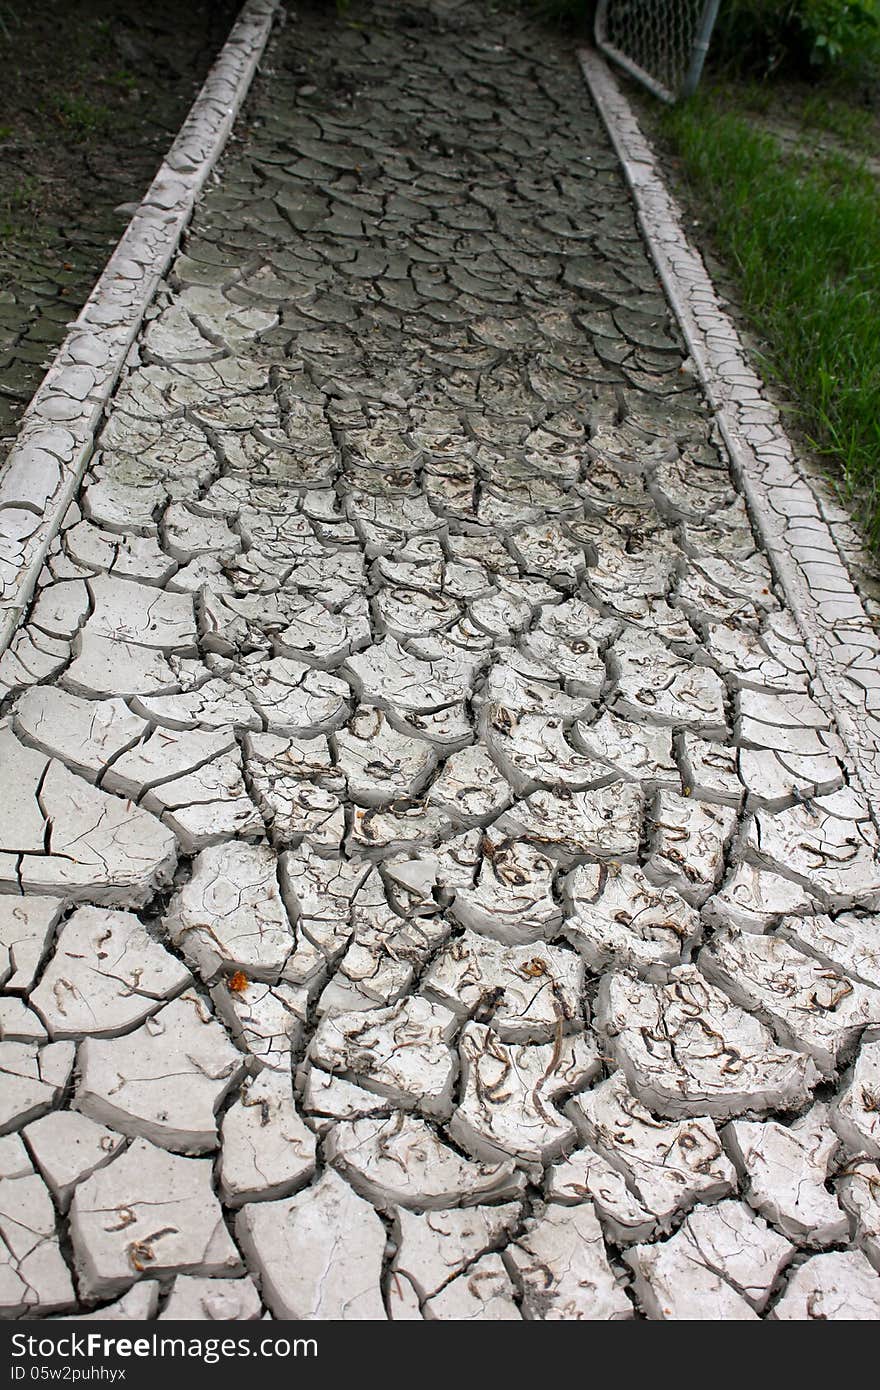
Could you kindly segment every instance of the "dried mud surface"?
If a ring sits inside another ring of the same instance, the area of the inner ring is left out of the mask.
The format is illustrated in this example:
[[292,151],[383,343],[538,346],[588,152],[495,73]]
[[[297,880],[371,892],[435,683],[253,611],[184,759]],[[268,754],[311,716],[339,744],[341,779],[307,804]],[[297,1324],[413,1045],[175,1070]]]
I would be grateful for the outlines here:
[[848,781],[832,719],[813,697],[810,661],[753,533],[638,233],[620,173],[567,46],[470,1],[377,2],[347,20],[305,3],[275,39],[219,178],[208,190],[120,382],[82,491],[50,553],[29,618],[0,662],[5,797],[0,804],[0,1298],[5,1314],[338,1319],[875,1319],[880,1311],[880,863],[870,807]]

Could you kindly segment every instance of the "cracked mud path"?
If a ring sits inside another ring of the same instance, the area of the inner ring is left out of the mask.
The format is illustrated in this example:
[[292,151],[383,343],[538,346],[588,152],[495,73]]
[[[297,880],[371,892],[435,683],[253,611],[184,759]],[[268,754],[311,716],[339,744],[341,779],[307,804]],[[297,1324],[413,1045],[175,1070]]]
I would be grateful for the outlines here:
[[2,660],[0,854],[0,1301],[4,1314],[333,1319],[877,1318],[880,1313],[880,868],[870,808],[848,781],[832,719],[812,698],[809,661],[758,547],[641,242],[617,168],[572,57],[508,15],[492,18],[476,3],[375,4],[358,27],[304,4],[276,38],[234,143],[138,340],[80,494],[49,557],[30,616]]

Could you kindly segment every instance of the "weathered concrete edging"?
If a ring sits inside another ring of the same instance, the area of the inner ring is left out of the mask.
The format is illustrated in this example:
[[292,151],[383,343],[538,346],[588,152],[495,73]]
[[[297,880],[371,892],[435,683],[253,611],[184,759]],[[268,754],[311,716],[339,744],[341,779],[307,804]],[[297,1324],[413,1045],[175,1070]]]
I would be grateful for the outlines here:
[[279,0],[247,0],[167,155],[22,418],[20,431],[0,476],[0,652],[6,647],[29,603],[48,548],[77,489],[92,450],[95,432],[146,310],[174,254],[197,197],[222,152],[268,39]]
[[761,380],[750,365],[736,327],[722,307],[701,257],[686,239],[680,210],[666,187],[652,151],[623,92],[599,54],[585,50],[578,54],[583,74],[618,155],[635,203],[640,227],[686,341],[755,524],[816,666],[818,697],[833,714],[849,754],[851,769],[876,807],[880,802],[880,642],[857,592],[815,494]]

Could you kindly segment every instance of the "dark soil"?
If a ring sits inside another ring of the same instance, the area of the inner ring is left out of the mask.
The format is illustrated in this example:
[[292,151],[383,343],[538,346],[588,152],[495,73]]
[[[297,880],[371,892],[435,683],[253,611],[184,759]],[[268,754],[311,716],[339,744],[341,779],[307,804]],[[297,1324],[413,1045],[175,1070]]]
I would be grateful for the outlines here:
[[74,319],[174,137],[241,5],[236,0],[0,0],[0,299],[0,459],[6,454],[19,417],[70,321]]

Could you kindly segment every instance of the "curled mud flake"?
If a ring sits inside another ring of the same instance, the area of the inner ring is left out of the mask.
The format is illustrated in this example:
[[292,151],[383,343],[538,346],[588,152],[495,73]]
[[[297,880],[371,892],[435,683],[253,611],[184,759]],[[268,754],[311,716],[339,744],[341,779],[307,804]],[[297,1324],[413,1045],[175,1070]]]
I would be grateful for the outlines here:
[[603,872],[589,864],[578,866],[566,878],[562,892],[568,909],[563,932],[592,971],[600,972],[612,965],[628,967],[649,978],[665,979],[669,968],[681,963],[700,939],[701,927],[698,912],[673,886],[656,886],[638,866],[609,864]]
[[600,1225],[591,1203],[567,1207],[537,1204],[534,1215],[526,1221],[523,1230],[505,1252],[505,1263],[522,1284],[526,1316],[545,1320],[618,1320],[633,1317],[633,1307],[616,1280],[608,1262]]
[[825,914],[784,917],[777,932],[797,949],[852,980],[875,987],[880,986],[880,942],[877,938],[872,917],[855,914],[842,914],[833,919]]
[[730,806],[698,802],[662,789],[652,810],[650,852],[645,868],[655,882],[667,884],[696,906],[702,905],[712,894],[722,875],[727,847],[737,827],[737,812]]
[[254,1201],[268,1201],[287,1196],[307,1183],[315,1170],[315,1138],[297,1110],[289,1080],[282,1072],[266,1068],[245,1083],[240,1097],[224,1115],[222,1123],[222,1149],[219,1167],[221,1193],[226,1204],[235,1207]]
[[33,1172],[20,1172],[17,1176],[4,1178],[0,1183],[0,1305],[5,1318],[15,1318],[25,1315],[38,1316],[75,1309],[76,1301],[70,1274],[60,1248],[56,1227],[57,1219],[52,1199],[40,1176]]
[[391,1202],[415,1211],[432,1211],[454,1207],[469,1207],[487,1201],[516,1198],[525,1187],[525,1178],[508,1158],[484,1162],[467,1159],[443,1142],[425,1122],[399,1112],[391,1117],[376,1117],[340,1123],[329,1134],[324,1144],[328,1159],[361,1194],[381,1204]]
[[[81,1291],[87,1289],[89,1298],[110,1297],[127,1289],[138,1271],[129,1252],[154,1276],[177,1271],[208,1275],[233,1275],[241,1272],[241,1259],[227,1234],[212,1186],[212,1162],[173,1155],[137,1138],[125,1152],[78,1184],[71,1206],[70,1227]],[[107,1213],[129,1208],[135,1219],[107,1230]]]
[[700,967],[708,978],[723,988],[735,1002],[769,1020],[779,1038],[810,1056],[824,1076],[833,1077],[838,1066],[850,1057],[865,1027],[880,1025],[880,1000],[875,989],[850,981],[842,974],[803,954],[780,937],[719,933],[699,957]]
[[817,904],[806,888],[780,875],[746,862],[740,862],[730,872],[719,890],[707,901],[702,910],[703,919],[709,924],[762,933],[790,914],[797,917],[816,913]]
[[33,984],[39,966],[64,906],[64,900],[50,897],[17,898],[4,894],[0,899],[0,982],[7,991],[26,991]]
[[804,1104],[820,1076],[811,1057],[777,1046],[769,1030],[755,1017],[733,1004],[727,994],[716,988],[693,965],[671,969],[667,983],[645,983],[628,974],[607,975],[601,983],[596,1005],[596,1026],[623,1071],[634,1094],[655,1112],[671,1117],[705,1114],[725,1118],[750,1110],[789,1109]]
[[597,1074],[599,1063],[591,1040],[582,1035],[564,1036],[559,1018],[554,1042],[540,1045],[505,1044],[486,1026],[471,1022],[463,1030],[460,1047],[464,1087],[462,1101],[449,1123],[450,1134],[476,1157],[487,1159],[510,1155],[529,1172],[561,1153],[570,1143],[574,1133],[569,1123],[555,1107],[554,1102],[583,1087]]
[[196,858],[193,875],[172,901],[166,923],[171,937],[207,981],[222,971],[241,969],[253,980],[278,977],[294,947],[294,934],[280,894],[276,856],[267,845],[236,841],[206,848]]
[[514,1300],[514,1288],[501,1257],[496,1254],[486,1254],[468,1271],[453,1279],[425,1304],[425,1315],[433,1319],[461,1321],[475,1319],[496,1321],[501,1320],[520,1320],[522,1315]]
[[880,1157],[880,1041],[863,1042],[852,1069],[831,1108],[830,1119],[833,1127],[851,1153],[864,1154],[876,1159]]
[[838,1138],[828,1123],[828,1107],[820,1103],[793,1125],[787,1127],[775,1122],[733,1121],[723,1132],[724,1143],[740,1174],[747,1180],[746,1199],[752,1207],[797,1244],[820,1249],[849,1239],[849,1222],[826,1184],[838,1149]]
[[[572,1206],[592,1203],[603,1229],[616,1244],[624,1246],[640,1240],[650,1239],[658,1228],[658,1220],[654,1212],[648,1209],[633,1189],[634,1185],[624,1169],[619,1169],[592,1148],[582,1148],[548,1169],[545,1181],[545,1194],[549,1202]],[[618,1141],[625,1144],[625,1136]]]
[[867,801],[848,787],[781,811],[773,815],[760,810],[746,826],[745,849],[748,859],[802,884],[830,909],[861,907],[874,910],[880,902],[880,874],[877,837],[871,821]]
[[77,1089],[77,1107],[97,1122],[105,1122],[123,1134],[139,1135],[164,1148],[187,1153],[207,1152],[217,1144],[216,1112],[225,1096],[244,1072],[244,1057],[233,1045],[200,996],[188,991],[127,1037],[123,1054],[115,1039],[87,1038],[81,1045],[79,1055],[80,1078]]
[[561,910],[553,895],[553,865],[546,855],[525,840],[516,840],[490,827],[481,840],[482,860],[475,886],[458,886],[452,906],[452,913],[463,925],[512,945],[536,941],[550,934],[562,920]]
[[123,1136],[104,1127],[77,1110],[56,1110],[31,1122],[23,1133],[40,1172],[51,1192],[59,1209],[65,1213],[78,1184],[96,1170],[118,1155],[124,1143]]
[[429,1298],[482,1254],[503,1242],[520,1220],[520,1206],[514,1203],[506,1203],[499,1206],[480,1206],[416,1214],[401,1207],[396,1218],[399,1228],[398,1248],[394,1262],[394,1271],[407,1279],[418,1291],[422,1299]]
[[863,1158],[848,1163],[838,1174],[837,1193],[841,1205],[855,1223],[855,1238],[857,1246],[862,1250],[872,1265],[880,1272],[880,1166],[877,1161]]
[[541,847],[549,858],[566,866],[585,858],[620,861],[635,859],[640,844],[643,810],[643,794],[638,784],[624,783],[583,791],[568,792],[565,788],[536,792],[518,803],[496,820],[494,829]]
[[628,627],[611,645],[610,660],[615,679],[614,710],[637,724],[648,707],[653,721],[690,729],[709,737],[724,738],[727,732],[724,704],[724,687],[719,677],[707,667],[693,664],[673,654],[660,639],[638,628]]
[[848,1251],[834,1251],[814,1256],[794,1270],[788,1280],[782,1296],[769,1313],[773,1320],[840,1320],[845,1321],[862,1320],[875,1322],[880,1314],[880,1282],[875,1271],[861,1250]]
[[710,1207],[701,1207],[691,1214],[671,1239],[661,1244],[634,1246],[623,1256],[635,1274],[635,1293],[650,1319],[718,1319],[753,1320],[764,1310],[777,1277],[795,1253],[792,1245],[752,1214],[744,1204],[731,1199]]
[[337,1013],[322,1019],[309,1050],[310,1059],[323,1068],[387,1097],[391,1103],[404,1109],[419,1108],[425,1113],[444,1118],[451,1113],[455,1064],[450,1044],[458,1025],[453,1012],[416,995],[385,1008],[348,1014]]
[[172,954],[152,938],[136,916],[130,913],[83,906],[75,911],[58,929],[54,953],[31,997],[54,1037],[113,1036],[143,1022],[168,998],[176,994],[190,982],[189,972]]

